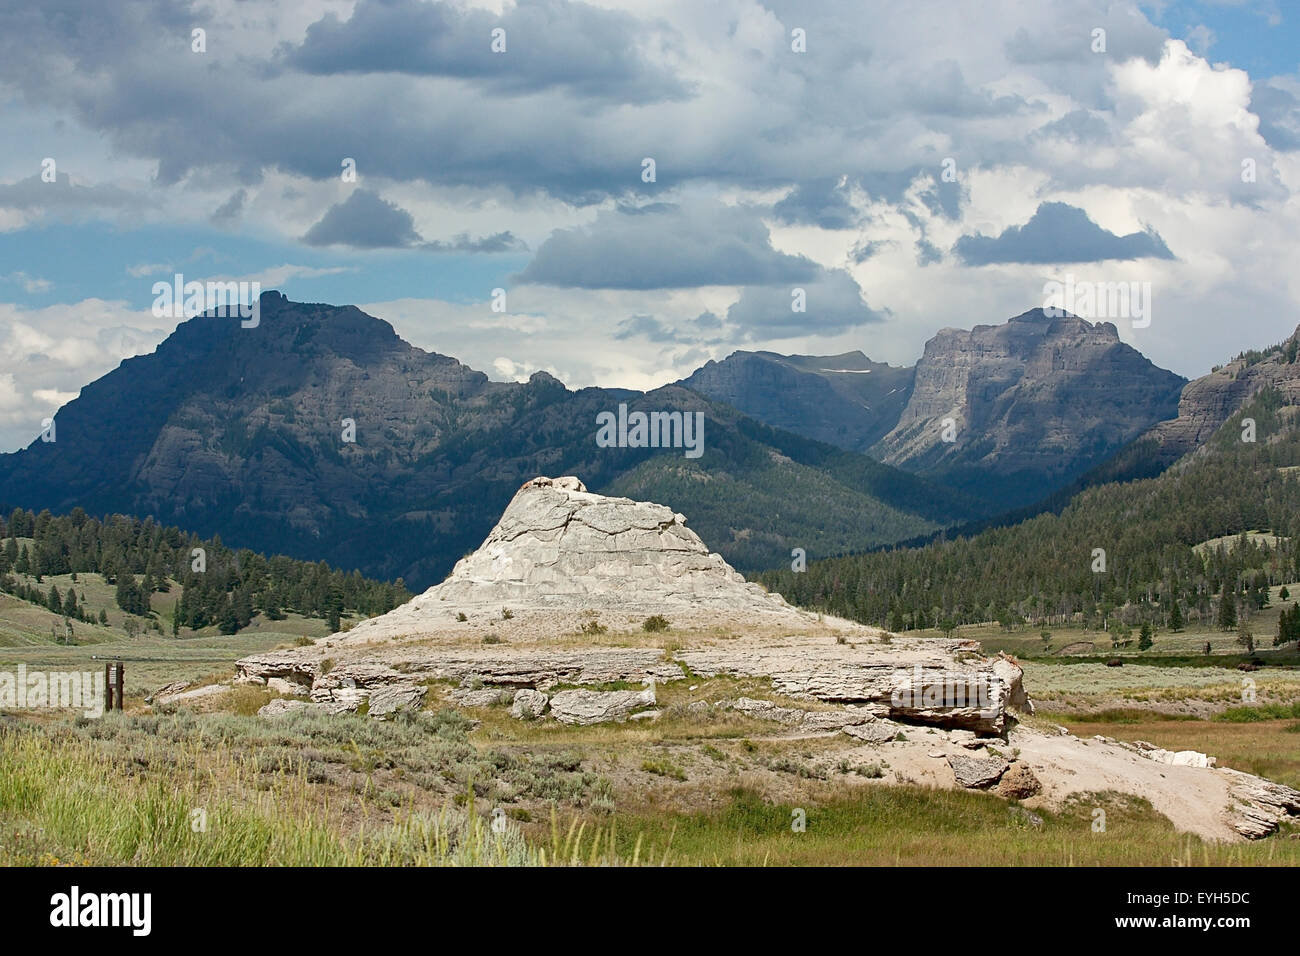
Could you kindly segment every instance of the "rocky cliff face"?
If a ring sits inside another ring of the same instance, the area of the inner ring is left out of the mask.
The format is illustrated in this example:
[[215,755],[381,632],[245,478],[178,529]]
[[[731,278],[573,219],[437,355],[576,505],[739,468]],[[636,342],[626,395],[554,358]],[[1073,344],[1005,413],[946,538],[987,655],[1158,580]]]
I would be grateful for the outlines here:
[[1287,405],[1300,405],[1300,362],[1296,361],[1300,335],[1300,327],[1289,339],[1261,355],[1243,356],[1187,384],[1181,393],[1176,418],[1156,424],[1144,437],[1155,440],[1158,455],[1168,463],[1194,450],[1208,440],[1213,433],[1263,389],[1272,388],[1280,391]]
[[[736,352],[723,361],[708,363],[680,384],[774,426],[869,455],[986,500],[994,511],[1031,504],[1086,471],[1154,424],[1173,415],[1184,378],[1158,368],[1121,341],[1111,323],[1091,323],[1074,317],[1050,318],[1034,309],[1001,325],[942,330],[928,342],[916,367],[900,368],[872,361],[859,351],[835,356],[783,356],[768,352]],[[945,420],[951,418],[953,442],[944,441]]]
[[918,364],[911,396],[896,426],[872,449],[883,461],[950,481],[959,487],[983,490],[1010,505],[1028,503],[1036,488],[1041,497],[1162,419],[1172,417],[1184,378],[1158,368],[1120,339],[1112,323],[1092,323],[1073,317],[1050,318],[1036,309],[999,326],[977,326],[971,330],[945,329],[929,341]]
[[740,410],[766,424],[855,451],[866,451],[895,425],[910,396],[914,370],[872,361],[859,350],[835,356],[783,356],[775,353],[737,351],[720,362],[710,361],[679,384]]

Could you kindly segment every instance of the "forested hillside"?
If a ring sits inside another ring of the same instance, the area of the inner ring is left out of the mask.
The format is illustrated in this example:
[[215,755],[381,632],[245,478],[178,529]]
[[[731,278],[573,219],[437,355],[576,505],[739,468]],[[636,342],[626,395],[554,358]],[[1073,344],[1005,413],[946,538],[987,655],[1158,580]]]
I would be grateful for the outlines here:
[[324,619],[337,631],[341,614],[351,611],[366,616],[382,614],[412,597],[400,579],[393,584],[330,568],[325,562],[305,562],[283,556],[267,557],[247,549],[231,551],[216,536],[208,541],[176,528],[120,515],[96,519],[78,508],[62,517],[16,509],[6,518],[0,515],[0,589],[74,620],[93,620],[79,603],[75,585],[60,594],[55,586],[44,587],[45,576],[97,574],[116,587],[116,603],[129,614],[149,617],[151,594],[169,591],[172,580],[183,586],[173,614],[173,633],[215,625],[224,633],[236,633],[260,613],[270,620],[281,620],[287,611]]
[[[1145,621],[1177,631],[1188,620],[1212,621],[1227,628],[1267,600],[1263,586],[1295,580],[1300,570],[1300,431],[1296,427],[1298,409],[1274,389],[1265,389],[1220,428],[1205,446],[1158,477],[1085,489],[1060,514],[1043,514],[1016,525],[922,546],[810,562],[806,572],[770,571],[758,579],[795,603],[897,630],[987,621],[1059,623],[1078,619],[1102,627],[1116,614],[1128,626]],[[1250,531],[1272,532],[1276,536],[1232,539],[1197,549],[1197,544]],[[1249,439],[1248,418],[1254,421],[1254,442]]]

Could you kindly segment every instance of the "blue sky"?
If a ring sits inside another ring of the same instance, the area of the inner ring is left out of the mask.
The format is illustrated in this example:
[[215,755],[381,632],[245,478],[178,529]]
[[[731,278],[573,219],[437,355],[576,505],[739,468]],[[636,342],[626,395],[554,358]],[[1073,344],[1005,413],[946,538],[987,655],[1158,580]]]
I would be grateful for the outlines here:
[[[1049,281],[1150,283],[1154,310],[1149,324],[1098,314],[1158,364],[1192,377],[1242,350],[1283,340],[1300,322],[1300,11],[1294,3],[928,0],[924,9],[877,0],[626,2],[427,0],[122,0],[108,5],[52,0],[36,5],[0,4],[0,452],[27,443],[46,416],[127,356],[154,349],[176,322],[151,313],[152,284],[179,271],[190,281],[247,279],[302,300],[361,305],[418,346],[454,356],[502,380],[545,369],[569,384],[653,388],[740,348],[829,355],[860,348],[875,359],[910,365],[938,328],[1000,322],[1041,304]],[[791,314],[793,289],[805,291],[809,311]],[[495,288],[509,292],[505,313],[488,307]],[[506,30],[506,49],[490,48],[496,28]]]
[[1292,0],[1244,0],[1244,2],[1182,2],[1169,4],[1145,3],[1141,5],[1155,23],[1167,29],[1171,35],[1184,40],[1193,49],[1215,62],[1226,62],[1258,79],[1296,74],[1300,67],[1300,7]]

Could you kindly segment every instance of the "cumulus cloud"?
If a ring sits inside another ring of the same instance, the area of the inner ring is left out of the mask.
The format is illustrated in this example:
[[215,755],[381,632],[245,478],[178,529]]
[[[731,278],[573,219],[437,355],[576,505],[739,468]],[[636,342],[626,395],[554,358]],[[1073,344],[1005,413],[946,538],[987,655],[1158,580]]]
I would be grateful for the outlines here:
[[977,235],[960,237],[953,250],[969,265],[984,265],[996,263],[1071,263],[1150,258],[1172,259],[1173,255],[1158,234],[1151,230],[1120,236],[1103,229],[1091,220],[1083,210],[1063,203],[1042,203],[1029,221],[1022,226],[1011,226],[996,237]]
[[830,270],[819,275],[802,289],[806,311],[795,311],[795,290],[769,287],[749,287],[744,290],[739,300],[727,310],[726,321],[734,330],[733,337],[738,340],[757,341],[786,338],[806,334],[811,328],[822,334],[831,335],[871,323],[882,321],[887,317],[864,304],[859,284],[844,270]]
[[[266,286],[294,255],[259,243],[321,242],[317,270],[346,248],[372,251],[351,269],[401,269],[413,250],[450,254],[537,251],[513,285],[489,258],[481,273],[483,291],[509,283],[511,304],[538,303],[506,324],[427,328],[419,307],[403,313],[409,328],[468,350],[484,369],[502,354],[501,335],[526,337],[529,358],[565,366],[586,382],[650,383],[724,339],[798,332],[800,351],[859,349],[862,308],[886,320],[870,323],[872,356],[911,362],[932,330],[950,324],[953,299],[973,304],[979,321],[997,321],[1039,303],[1045,261],[1135,262],[1162,279],[1168,316],[1177,297],[1178,331],[1157,321],[1136,343],[1161,363],[1192,374],[1249,344],[1278,340],[1280,317],[1300,304],[1300,281],[1287,278],[1300,245],[1297,77],[1262,77],[1206,59],[1152,22],[1132,0],[931,0],[922,16],[906,4],[736,0],[708,4],[541,0],[512,3],[319,0],[290,8],[265,0],[124,0],[106,5],[52,0],[0,6],[0,84],[35,124],[5,130],[78,177],[34,182],[30,158],[2,169],[0,230],[20,230],[54,213],[93,216],[135,230],[143,207],[171,227],[222,229],[222,251]],[[787,296],[794,285],[810,289],[808,321],[790,325]],[[338,181],[341,158],[355,157],[365,186],[346,197]],[[6,266],[68,289],[64,274],[26,260]],[[172,254],[135,247],[113,272]],[[840,270],[865,290],[871,306],[832,286]],[[1222,324],[1223,302],[1252,317],[1250,329]],[[208,30],[208,53],[191,53],[188,32],[198,23]],[[507,53],[491,53],[491,28],[505,28]],[[1055,245],[1032,249],[1043,216]],[[792,51],[790,30],[806,29],[807,53]],[[641,181],[643,158],[656,159],[658,182]],[[819,326],[813,305],[838,302]],[[1256,182],[1240,175],[1247,158],[1259,166]],[[1095,28],[1106,30],[1105,52],[1093,50]],[[709,330],[693,320],[708,313],[722,326]],[[462,315],[443,302],[431,314]],[[957,181],[940,178],[949,159]]]
[[79,211],[95,207],[120,207],[138,204],[139,199],[123,189],[108,184],[88,185],[74,184],[68,174],[56,171],[54,181],[46,182],[37,174],[10,184],[0,184],[0,207],[47,212],[72,210]]
[[824,179],[800,183],[784,198],[773,206],[774,216],[781,222],[789,224],[811,224],[827,229],[848,229],[858,224],[861,218],[852,201],[848,182],[843,179],[834,181]]
[[658,289],[798,282],[812,280],[819,267],[809,259],[774,250],[769,231],[756,210],[701,200],[680,204],[660,204],[650,207],[602,211],[591,225],[556,231],[544,242],[518,278],[521,282],[600,289]]
[[42,420],[77,395],[82,386],[110,371],[124,358],[152,351],[174,328],[174,323],[161,323],[146,310],[138,311],[121,302],[92,299],[72,304],[31,309],[0,303],[0,366],[8,371],[0,377],[0,448],[11,450],[27,444],[40,433]]
[[550,87],[564,87],[582,96],[640,102],[683,96],[684,86],[664,64],[653,62],[648,54],[674,40],[666,23],[638,19],[630,14],[566,0],[519,0],[499,14],[435,0],[361,0],[345,22],[331,12],[308,28],[303,43],[282,52],[282,63],[309,73],[392,73],[472,79],[506,93],[523,94]]
[[366,249],[407,247],[421,241],[410,213],[367,189],[357,189],[343,202],[332,206],[325,214],[302,238],[306,244],[314,246],[343,245]]

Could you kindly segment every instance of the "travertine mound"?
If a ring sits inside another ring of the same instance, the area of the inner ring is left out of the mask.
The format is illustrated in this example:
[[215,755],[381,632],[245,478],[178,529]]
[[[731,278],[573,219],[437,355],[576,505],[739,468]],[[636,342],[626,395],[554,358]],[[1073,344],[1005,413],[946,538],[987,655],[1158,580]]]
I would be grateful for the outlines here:
[[497,612],[616,610],[633,614],[670,614],[676,622],[683,613],[718,612],[804,626],[812,616],[790,607],[782,598],[748,582],[686,526],[686,517],[663,505],[589,493],[578,477],[534,478],[520,488],[483,544],[456,564],[449,578],[393,612],[357,626],[349,635],[349,641],[428,632],[463,613],[480,616],[485,608]]

